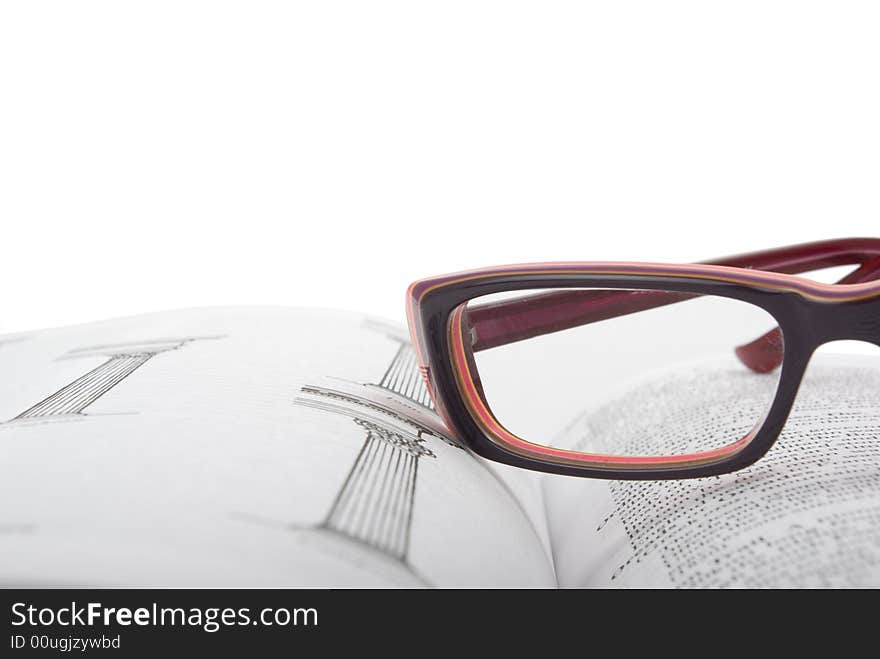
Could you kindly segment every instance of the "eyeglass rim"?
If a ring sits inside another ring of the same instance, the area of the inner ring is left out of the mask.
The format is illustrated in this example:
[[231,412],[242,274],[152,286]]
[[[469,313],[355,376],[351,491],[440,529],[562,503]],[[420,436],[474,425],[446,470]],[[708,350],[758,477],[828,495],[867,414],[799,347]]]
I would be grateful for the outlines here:
[[[880,301],[880,281],[852,284],[822,284],[794,275],[707,264],[687,265],[615,262],[561,263],[503,266],[421,280],[410,287],[408,310],[415,348],[438,412],[473,451],[490,459],[540,471],[603,478],[644,479],[692,478],[730,472],[755,462],[769,450],[784,426],[811,354],[819,344],[815,338],[796,330],[806,307],[819,322],[823,316],[814,312],[823,307]],[[461,389],[461,374],[456,372],[451,350],[450,317],[458,306],[475,297],[508,290],[561,287],[602,287],[682,291],[740,299],[760,307],[774,317],[786,339],[783,363],[775,398],[764,421],[755,430],[706,463],[703,455],[687,464],[680,460],[652,465],[616,462],[575,459],[553,460],[529,450],[512,450],[511,445],[481,426]]]

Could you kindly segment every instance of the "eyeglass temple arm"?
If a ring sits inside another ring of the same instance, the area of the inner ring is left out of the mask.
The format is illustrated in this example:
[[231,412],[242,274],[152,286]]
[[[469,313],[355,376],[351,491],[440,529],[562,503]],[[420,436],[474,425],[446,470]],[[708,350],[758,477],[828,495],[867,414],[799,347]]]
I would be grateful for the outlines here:
[[[783,356],[783,339],[781,329],[777,327],[753,341],[735,348],[735,353],[742,363],[756,373],[767,373],[771,372],[781,365]],[[880,279],[880,258],[876,258],[862,264],[861,266],[838,281],[837,284],[857,284]]]
[[[563,290],[473,306],[467,310],[473,338],[473,351],[479,351],[578,326],[663,306],[691,298],[696,295],[663,291]],[[838,282],[843,285],[880,279],[880,239],[864,238],[850,238],[809,243],[722,258],[703,262],[712,265],[722,265],[791,274],[795,274],[841,265],[859,265],[857,269]],[[752,342],[736,348],[736,354],[745,365],[757,372],[770,372],[782,363],[782,339],[780,330],[776,328]]]

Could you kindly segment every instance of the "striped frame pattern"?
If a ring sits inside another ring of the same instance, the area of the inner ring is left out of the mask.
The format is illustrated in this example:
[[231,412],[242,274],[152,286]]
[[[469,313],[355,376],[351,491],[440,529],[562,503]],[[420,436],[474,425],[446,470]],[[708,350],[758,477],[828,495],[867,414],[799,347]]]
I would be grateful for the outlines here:
[[[407,311],[411,334],[422,372],[438,413],[450,429],[476,453],[492,460],[541,471],[591,477],[623,479],[663,479],[697,477],[724,473],[747,466],[763,456],[780,434],[813,351],[825,342],[846,339],[865,341],[880,345],[880,239],[865,238],[818,242],[732,257],[708,263],[681,265],[654,263],[603,262],[569,262],[510,265],[456,273],[417,281],[408,288]],[[474,366],[472,350],[465,334],[464,312],[467,301],[495,292],[540,289],[589,288],[668,291],[733,298],[759,306],[775,318],[785,339],[780,378],[775,399],[764,421],[741,439],[713,451],[678,456],[608,456],[569,451],[536,444],[512,434],[497,421],[486,402]],[[839,284],[822,284],[793,274],[837,265],[852,265],[856,269]]]

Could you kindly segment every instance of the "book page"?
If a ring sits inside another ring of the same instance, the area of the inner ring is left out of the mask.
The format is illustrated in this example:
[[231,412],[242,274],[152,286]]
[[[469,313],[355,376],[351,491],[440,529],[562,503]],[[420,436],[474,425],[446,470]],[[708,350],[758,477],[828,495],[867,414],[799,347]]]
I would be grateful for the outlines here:
[[[802,586],[880,586],[880,360],[874,356],[815,355],[782,436],[765,457],[749,468],[719,477],[671,481],[607,481],[559,477],[546,477],[544,487],[559,582],[563,586],[797,587]],[[559,442],[576,447],[593,435],[611,432],[635,437],[642,433],[669,433],[670,438],[683,433],[696,437],[714,424],[736,423],[743,408],[758,408],[760,398],[732,368],[728,377],[719,376],[717,369],[694,369],[657,376],[593,407],[569,427]],[[717,391],[718,405],[706,406],[706,391]],[[697,387],[702,395],[689,396]]]
[[501,476],[449,438],[433,411],[403,329],[355,314],[265,307],[174,311],[14,336],[0,340],[0,440],[3,456],[0,472],[0,584],[28,586],[555,586],[555,578],[546,542],[539,492],[514,485],[516,476]]

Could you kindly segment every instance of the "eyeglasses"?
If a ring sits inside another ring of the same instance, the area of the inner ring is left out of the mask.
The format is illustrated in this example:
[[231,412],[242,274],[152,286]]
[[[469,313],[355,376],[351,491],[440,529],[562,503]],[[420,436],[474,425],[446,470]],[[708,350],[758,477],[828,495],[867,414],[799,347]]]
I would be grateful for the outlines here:
[[[438,412],[452,431],[475,453],[494,461],[545,472],[610,479],[675,479],[701,477],[730,472],[752,464],[767,452],[782,431],[812,353],[822,344],[838,340],[860,340],[880,345],[880,239],[854,238],[797,245],[689,265],[614,262],[552,263],[503,266],[424,279],[410,285],[407,298],[410,330],[422,373]],[[836,266],[854,266],[837,284],[825,284],[794,275]],[[633,408],[631,396],[653,425],[614,411]]]

